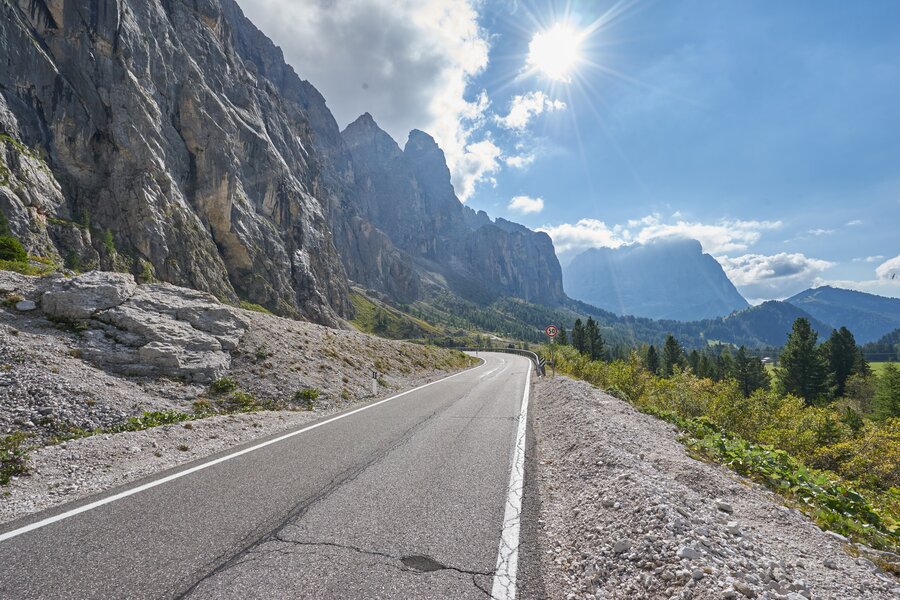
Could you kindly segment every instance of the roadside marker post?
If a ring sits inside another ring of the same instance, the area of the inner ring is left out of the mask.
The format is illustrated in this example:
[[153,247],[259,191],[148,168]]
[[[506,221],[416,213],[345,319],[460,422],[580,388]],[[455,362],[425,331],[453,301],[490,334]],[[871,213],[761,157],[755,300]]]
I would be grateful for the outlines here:
[[375,369],[372,372],[372,392],[373,396],[377,396],[378,392],[378,380],[377,382],[378,373]]

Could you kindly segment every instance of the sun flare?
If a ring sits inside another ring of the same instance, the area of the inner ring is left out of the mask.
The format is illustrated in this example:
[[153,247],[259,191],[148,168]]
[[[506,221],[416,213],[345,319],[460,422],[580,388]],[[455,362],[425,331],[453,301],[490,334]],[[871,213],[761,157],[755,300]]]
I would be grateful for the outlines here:
[[548,78],[555,81],[568,82],[571,74],[581,59],[580,53],[581,33],[571,26],[565,23],[557,23],[550,28],[536,33],[529,44],[528,64],[530,68],[541,73]]

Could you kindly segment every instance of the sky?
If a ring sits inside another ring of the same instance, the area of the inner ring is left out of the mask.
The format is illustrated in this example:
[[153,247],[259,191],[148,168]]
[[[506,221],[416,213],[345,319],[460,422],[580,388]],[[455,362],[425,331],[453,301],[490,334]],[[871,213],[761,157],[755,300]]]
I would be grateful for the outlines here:
[[666,1],[364,0],[238,0],[247,15],[283,49],[288,62],[323,93],[341,128],[366,111],[402,145],[413,127],[432,133],[446,153],[458,196],[468,205],[549,233],[563,264],[588,247],[624,245],[675,235],[697,238],[751,302],[787,297],[808,287],[829,284],[900,298],[900,43],[900,3],[797,0],[790,3]]

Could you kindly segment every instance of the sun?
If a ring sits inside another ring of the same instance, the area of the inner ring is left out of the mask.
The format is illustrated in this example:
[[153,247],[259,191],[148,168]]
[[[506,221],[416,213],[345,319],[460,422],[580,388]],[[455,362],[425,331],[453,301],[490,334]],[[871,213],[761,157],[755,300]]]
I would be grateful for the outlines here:
[[571,74],[581,60],[580,49],[583,34],[567,23],[557,23],[548,29],[536,33],[530,42],[527,63],[530,69],[537,71],[553,81],[566,82],[571,81]]

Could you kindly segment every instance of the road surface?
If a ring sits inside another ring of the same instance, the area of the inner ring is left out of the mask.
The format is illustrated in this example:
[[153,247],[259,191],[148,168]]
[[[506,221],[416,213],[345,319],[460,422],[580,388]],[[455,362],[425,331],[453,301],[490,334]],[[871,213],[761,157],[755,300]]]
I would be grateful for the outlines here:
[[524,426],[519,427],[532,364],[521,356],[482,354],[485,364],[415,390],[270,439],[260,448],[260,441],[141,481],[133,485],[9,524],[0,530],[0,598],[192,598],[337,598],[344,599],[511,598],[515,595],[516,557],[509,547],[517,544]]

